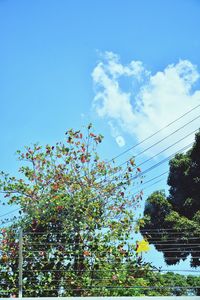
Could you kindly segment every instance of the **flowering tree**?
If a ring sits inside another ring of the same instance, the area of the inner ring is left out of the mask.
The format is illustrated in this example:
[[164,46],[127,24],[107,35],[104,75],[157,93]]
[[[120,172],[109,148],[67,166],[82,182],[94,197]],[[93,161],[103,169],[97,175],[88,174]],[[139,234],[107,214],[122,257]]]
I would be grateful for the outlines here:
[[136,265],[137,256],[134,245],[131,241],[135,227],[134,220],[134,210],[136,202],[140,200],[140,196],[132,197],[129,188],[133,186],[133,179],[139,175],[140,169],[135,166],[133,158],[129,160],[124,168],[116,167],[114,162],[101,161],[95,148],[102,142],[103,136],[92,133],[92,127],[90,123],[85,134],[80,131],[68,130],[66,134],[66,141],[50,146],[43,147],[37,144],[26,148],[25,152],[17,151],[18,157],[22,165],[19,170],[19,178],[13,177],[3,172],[1,174],[0,187],[9,205],[16,204],[20,206],[21,218],[14,224],[2,230],[1,242],[1,262],[2,290],[6,288],[16,295],[18,282],[18,254],[19,242],[16,236],[18,228],[23,228],[23,283],[25,296],[90,295],[95,295],[100,288],[105,295],[110,293],[109,286],[121,285],[127,278],[127,270]]

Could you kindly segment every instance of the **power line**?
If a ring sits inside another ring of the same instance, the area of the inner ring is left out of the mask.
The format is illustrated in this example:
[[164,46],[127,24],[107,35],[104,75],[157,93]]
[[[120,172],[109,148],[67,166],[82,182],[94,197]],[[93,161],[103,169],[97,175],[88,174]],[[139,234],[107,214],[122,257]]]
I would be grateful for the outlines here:
[[[174,256],[166,256],[166,252],[164,252],[163,255],[164,255],[163,259],[166,260],[184,260],[188,259],[191,254],[185,253],[181,253],[175,254],[175,252],[174,251]],[[103,265],[102,266],[106,263],[113,264],[115,264],[115,262],[113,259],[101,260],[97,259],[99,260],[97,261],[98,260],[88,261],[89,266],[94,268],[95,267],[95,263],[98,263],[99,266]],[[25,258],[26,265],[29,264],[30,264],[33,266],[39,264],[37,263],[42,263],[46,265],[46,266],[52,263],[52,260],[46,261],[42,260],[36,260],[30,259],[30,260]],[[200,260],[200,256],[199,255],[197,256],[191,256],[190,260],[196,259]],[[173,252],[168,252],[167,254],[173,255]],[[66,270],[65,269],[61,270],[58,271],[62,272]],[[131,258],[127,258],[127,263],[128,261]],[[43,271],[41,268],[41,272]],[[118,262],[120,262],[119,260]]]
[[[165,229],[162,229],[162,232],[158,232],[152,231],[149,232],[144,229],[139,230],[142,232],[144,231],[146,233],[152,235],[150,236],[155,235],[159,235],[157,236],[162,235],[169,236],[170,234],[174,236],[174,235],[178,235],[190,233],[194,231],[194,229],[188,228],[187,232],[184,231],[183,233],[182,230],[181,229],[177,229],[177,230],[181,230],[180,232],[175,231],[173,232],[174,231],[171,232],[167,231],[166,233]],[[154,230],[160,230],[158,229],[160,228],[156,229]],[[199,233],[200,235],[200,232]]]
[[5,224],[11,223],[18,220],[16,220],[17,218],[18,217],[14,217],[13,220],[1,221],[0,227],[1,226]]
[[[147,232],[151,231],[149,232],[153,232],[157,233],[157,231],[159,232],[160,230],[160,234],[166,233],[164,232],[166,231],[173,232],[177,233],[177,231],[180,231],[180,233],[183,233],[184,230],[187,231],[193,230],[190,228],[156,228],[158,229],[153,228],[151,229],[142,229],[139,231],[143,232],[143,231]],[[194,225],[190,226],[195,228],[196,226]]]
[[164,179],[161,179],[155,182],[150,185],[149,185],[141,190],[136,192],[136,193],[133,194],[133,197],[138,197],[136,196],[141,195],[141,191],[143,196],[143,191],[144,191],[150,188],[158,183],[163,181],[167,179],[166,178],[162,178]]
[[[177,231],[174,230],[174,232],[172,231],[173,229],[169,230],[171,231],[166,233],[165,231],[168,231],[168,229],[160,228],[162,229],[150,229],[144,230],[146,229],[142,229],[139,231],[144,233],[151,234],[155,234],[159,235],[168,234],[166,235],[173,234],[171,235],[179,234],[177,235],[181,234],[190,233],[194,231],[195,230],[190,228],[177,229]],[[60,231],[53,232],[49,230],[45,231],[35,232],[31,232],[25,231],[23,234],[24,236],[29,235],[44,235],[50,236],[50,234],[55,235],[59,235],[63,233],[64,235],[63,231],[67,229],[71,229],[73,230],[75,228],[68,227],[64,227],[62,231],[58,230]],[[137,222],[141,219],[136,219],[138,220],[134,220],[134,222]],[[187,232],[183,232],[184,229]],[[180,231],[181,232],[177,232],[179,229]],[[161,232],[156,232],[158,231],[163,231]],[[89,240],[88,242],[90,242]],[[61,237],[62,239],[62,236]]]
[[[192,270],[181,270],[175,269],[177,270],[172,270],[168,269],[170,270],[150,270],[146,272],[155,272],[159,273],[166,272],[187,272],[196,273],[200,273],[200,271]],[[104,278],[99,279],[101,278],[90,278],[91,281],[100,281],[109,280],[113,280],[112,277],[102,277]],[[64,279],[64,282],[68,282],[68,280],[71,281],[71,278],[63,278],[61,279],[52,279],[51,282],[63,282]],[[36,280],[31,280],[32,283],[33,282],[38,282],[38,281],[42,283],[42,282],[34,277],[30,277],[29,275],[28,279],[30,280],[30,279],[34,279]],[[119,269],[116,270],[119,271]],[[139,270],[142,271],[144,270]]]
[[[129,179],[135,179],[139,177],[140,175],[140,177],[145,174],[151,171],[155,168],[159,166],[172,158],[177,154],[181,152],[183,152],[189,148],[190,148],[192,144],[193,146],[193,143],[191,143],[187,145],[177,151],[166,158],[157,163],[153,165],[147,169],[143,171],[138,175],[133,176]],[[110,192],[114,191],[115,190],[116,190],[122,186],[117,186],[113,188]],[[106,182],[104,179],[105,184],[107,182],[109,183],[115,180],[116,179],[112,179],[108,181],[106,178]],[[98,198],[98,196],[92,199],[90,199],[90,201],[94,200]]]
[[[194,229],[190,228],[180,228],[174,229],[170,228],[156,228],[158,229],[152,228],[154,229],[140,229],[141,234],[142,233],[155,234],[153,235],[158,234],[158,235],[161,234],[179,234],[190,233],[194,231]],[[76,229],[71,227],[73,226],[64,226],[62,231],[58,230],[60,231],[53,232],[49,230],[41,232],[29,232],[27,231],[22,234],[26,235],[45,235],[54,234],[52,235],[63,233],[64,230],[67,229]],[[134,222],[138,222],[140,220],[138,219],[136,220],[134,220]],[[53,227],[52,230],[54,229]]]
[[18,209],[15,209],[6,213],[2,215],[0,215],[0,219],[1,218],[12,213],[20,210],[20,208],[16,208]]
[[[179,244],[178,248],[176,243],[174,246],[175,247],[169,247],[171,248],[167,247],[171,245],[173,246],[173,244],[163,244],[159,245],[164,247],[161,248],[156,250],[164,252],[169,250],[170,253],[172,249],[173,250],[176,252],[179,252],[179,249],[181,253],[181,250],[188,250],[189,254],[191,253],[189,252],[192,252],[191,248],[193,249],[197,249],[193,252],[198,253],[200,252],[199,249],[200,251],[200,246],[192,246],[192,244]],[[156,244],[153,245],[156,246]]]
[[[195,273],[200,273],[200,270],[185,270],[187,269],[181,270],[176,269],[171,270],[165,269],[148,269],[150,270],[143,269],[136,269],[138,268],[134,266],[130,266],[129,265],[130,269],[126,269],[121,267],[116,267],[109,269],[100,267],[99,269],[65,269],[61,270],[55,269],[35,269],[31,270],[29,269],[24,272],[29,273],[37,273],[41,272],[43,273],[50,272],[54,273],[61,272],[65,272],[66,274],[74,272],[74,273],[82,271],[87,272],[97,273],[102,272],[114,272],[121,271],[128,272],[132,272],[132,268],[134,267],[135,268],[134,271],[136,272],[139,270],[139,271],[154,272],[175,272],[180,271],[187,272],[189,271]],[[5,273],[5,271],[0,270],[0,273]],[[122,265],[124,264],[119,264]]]
[[200,251],[190,250],[165,250],[164,253],[188,253],[189,256],[190,254],[191,253],[195,253]]
[[[200,286],[164,286],[141,286],[137,285],[139,286],[90,286],[82,288],[64,288],[65,291],[78,291],[85,290],[98,289],[96,290],[103,289],[108,289],[112,290],[119,289],[142,289],[146,290],[150,289],[162,289],[160,290],[167,289],[193,289],[200,288]],[[42,289],[42,291],[57,291],[59,290],[53,289]],[[26,291],[35,291],[35,289],[26,289]],[[57,288],[60,288],[62,286],[57,286]]]
[[[187,272],[196,273],[200,273],[200,270],[180,269],[153,269],[151,270],[139,269],[139,271],[146,271],[147,273],[150,272],[156,272],[160,273],[165,272]],[[102,268],[97,270],[84,270],[85,272],[90,272],[97,273],[106,271],[107,272],[115,272],[117,271],[132,272],[131,268],[130,266],[130,270],[125,269],[123,268],[107,269]],[[65,271],[66,275],[68,273],[74,272],[78,272],[83,271],[83,270],[75,269],[71,270],[63,270],[61,271]],[[32,279],[36,277],[30,277],[29,275],[29,279]],[[44,270],[49,272],[52,270]],[[134,270],[137,271],[137,269]]]
[[[163,234],[179,234],[190,233],[194,231],[194,229],[190,228],[180,228],[176,229],[160,228],[154,229],[154,228],[152,229],[141,229],[140,232],[142,232],[150,234],[150,233],[155,235],[156,234],[158,235]],[[59,235],[63,233],[64,235],[64,231],[67,229],[76,229],[69,226],[65,226],[64,225],[63,230],[59,230],[55,232],[53,232],[50,230],[37,232],[27,231],[24,232],[23,235],[48,235],[52,234],[55,235]],[[140,220],[141,219],[137,219],[133,221],[136,222]],[[54,228],[51,229],[54,230]],[[167,233],[166,232],[167,230]]]
[[[184,256],[179,256],[175,255],[173,258],[173,256],[167,257],[169,256],[164,256],[164,259],[167,260],[176,260],[179,259],[177,260],[182,259],[187,259],[187,256],[189,255],[187,255],[183,257]],[[199,261],[200,257],[200,256],[194,256],[190,257],[193,259],[198,259]]]
[[[172,243],[168,243],[174,241],[172,240],[171,240],[165,244],[160,241],[149,241],[151,247],[152,243],[155,247],[157,245],[165,247],[172,245],[175,246],[172,248],[165,248],[165,250],[169,250],[170,253],[172,249],[173,250],[177,250],[173,252],[178,252],[178,247],[177,249],[173,248],[176,246],[181,246],[183,249],[188,248],[199,248],[200,246],[199,242],[194,244],[190,243],[179,243],[176,242]],[[89,251],[90,252],[91,250],[91,254],[88,256],[86,257],[90,258],[94,257],[92,255],[97,253],[101,254],[114,255],[115,253],[105,251],[99,252],[98,250],[94,251],[89,248],[85,248],[89,246],[83,244],[84,249],[79,249],[79,252]],[[52,250],[52,248],[46,250],[42,247],[41,249],[35,250],[30,250],[32,249],[27,250],[23,250],[24,253],[38,253],[40,252],[49,254],[50,253],[49,250]],[[66,254],[68,253],[71,256],[76,256],[76,254],[74,254],[68,250],[64,249],[61,251],[65,251],[65,255]],[[136,241],[129,244],[129,246],[132,246],[137,244],[137,239]],[[56,250],[53,248],[55,251],[52,253],[56,255],[56,252],[60,252],[60,250]],[[62,246],[68,246],[70,245],[66,243],[65,245],[63,242]],[[33,245],[37,245],[41,246],[45,244],[31,244]],[[193,252],[199,252],[198,249]],[[48,246],[54,246],[54,244],[52,244]],[[117,251],[117,248],[114,250]],[[59,248],[59,243],[58,246]],[[120,250],[119,253],[120,255]]]
[[[199,129],[200,128],[196,129],[187,135],[175,142],[169,146],[153,156],[141,163],[138,165],[140,166],[148,162],[153,159],[157,156],[158,156],[163,153],[167,150],[171,148],[172,147],[185,139],[191,135],[199,130]],[[126,160],[125,164],[127,162]]]
[[[140,166],[153,159],[157,156],[159,155],[173,146],[187,137],[197,131],[197,128],[196,130],[189,134],[183,138],[174,143],[163,150],[152,157],[146,160],[140,164],[138,165]],[[157,178],[169,172],[167,171],[151,179],[146,182],[145,182],[141,185],[145,185],[144,184],[153,180],[156,178]],[[190,143],[190,144],[178,151],[178,152],[186,149],[190,147],[193,143]],[[168,158],[163,160],[163,162],[164,162],[169,159],[171,158],[171,154]],[[161,181],[160,179],[159,181],[158,181],[150,186],[148,188],[157,183]],[[144,172],[147,173],[147,170],[143,171],[140,175],[142,175]],[[121,166],[128,162],[128,161],[125,162],[120,165]],[[162,161],[159,163],[158,164],[160,165]],[[175,155],[177,153],[176,151]],[[151,166],[150,170],[152,168]],[[172,155],[174,155],[173,153]],[[145,189],[147,189],[146,187]]]
[[169,173],[167,172],[169,171],[166,171],[162,173],[149,180],[144,182],[141,184],[142,186],[156,179],[161,177],[162,176]]
[[[75,246],[74,245],[72,242],[71,244],[67,242],[62,242],[56,241],[58,242],[47,242],[39,243],[35,242],[29,243],[24,243],[24,245],[38,245],[42,246],[43,245],[48,246],[48,245],[52,246],[57,245],[58,247],[61,246],[67,246],[71,245]],[[200,243],[192,243],[194,244],[183,243],[177,242],[179,243],[168,243],[168,241],[166,245],[187,245],[189,246],[196,245],[200,246]],[[155,242],[154,245],[161,245],[165,246],[165,244],[158,242],[160,243]],[[84,243],[81,243],[77,245],[82,245],[82,244],[86,246]]]
[[[178,143],[183,140],[185,139],[199,130],[199,126],[198,128],[194,130],[185,136],[169,146],[165,149],[160,152],[139,165],[141,165],[147,162],[152,159],[161,154]],[[177,130],[173,132],[167,136],[155,143],[142,151],[134,156],[134,158],[135,158],[146,152],[163,141],[187,125],[189,124],[186,124]],[[126,161],[119,165],[119,167],[123,165],[129,161],[127,159]],[[200,116],[199,114],[198,119]]]
[[170,241],[174,241],[178,240],[180,241],[184,241],[188,240],[186,241],[195,240],[200,240],[200,236],[196,237],[189,237],[185,238],[184,236],[180,237],[182,236],[175,237],[177,236],[173,237],[174,236],[170,237],[169,238],[169,239],[164,240],[159,237],[160,238],[153,237],[155,238],[150,238],[148,239],[152,242],[150,243],[160,241],[164,243],[166,243]]
[[175,156],[177,154],[181,152],[183,152],[189,148],[193,143],[191,143],[187,145],[175,152],[164,159],[157,163],[145,170],[140,173],[139,176],[137,175],[133,177],[132,178],[132,179],[136,179],[136,178],[145,174],[149,172],[155,168],[159,166],[165,162],[169,160]]
[[[143,162],[138,165],[140,166],[150,161],[172,147],[185,139],[199,130],[199,128],[197,128],[182,138],[170,145],[166,148]],[[187,123],[186,124],[170,134],[152,145],[134,156],[134,159],[152,148],[178,131],[183,128],[187,125],[195,120],[200,117],[200,114],[198,117]],[[119,165],[118,168],[119,168],[124,165],[130,161],[130,159],[129,159]],[[100,183],[105,182],[105,180],[101,180]],[[138,168],[136,167],[134,167],[133,170]],[[191,146],[194,144],[192,143],[189,145]],[[117,172],[118,173],[120,170],[117,171]],[[106,181],[108,178],[107,176]],[[110,175],[109,177],[111,177]]]
[[168,124],[157,131],[140,142],[136,144],[133,146],[132,146],[126,150],[122,152],[118,155],[113,158],[106,163],[108,163],[112,161],[125,154],[136,147],[140,145],[154,136],[168,127],[182,118],[199,107],[200,107],[200,105],[198,105],[196,106],[179,117],[173,121],[169,123]]
[[[178,150],[164,159],[157,163],[153,165],[147,169],[143,171],[138,174],[131,177],[130,179],[135,179],[142,176],[143,175],[149,172],[155,168],[159,166],[172,158],[177,154],[181,152],[183,152],[189,148],[194,144],[192,143],[189,144]],[[110,182],[117,180],[114,178],[110,180],[108,180],[108,178],[105,180],[104,181],[106,183],[112,183]],[[118,186],[113,188],[113,191],[118,188],[119,188]],[[94,200],[97,198],[92,199]],[[121,177],[120,175],[119,177]],[[101,181],[103,182],[103,180]]]

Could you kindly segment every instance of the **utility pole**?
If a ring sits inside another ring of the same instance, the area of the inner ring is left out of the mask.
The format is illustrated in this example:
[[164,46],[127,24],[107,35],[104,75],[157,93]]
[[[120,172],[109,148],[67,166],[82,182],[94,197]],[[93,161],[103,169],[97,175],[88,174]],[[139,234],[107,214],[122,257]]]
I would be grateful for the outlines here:
[[22,270],[23,262],[23,256],[22,252],[23,244],[23,234],[22,229],[20,229],[19,236],[19,283],[18,281],[19,289],[19,298],[23,298],[22,297],[23,290],[22,292],[23,285],[22,287],[23,283],[22,284],[23,276]]

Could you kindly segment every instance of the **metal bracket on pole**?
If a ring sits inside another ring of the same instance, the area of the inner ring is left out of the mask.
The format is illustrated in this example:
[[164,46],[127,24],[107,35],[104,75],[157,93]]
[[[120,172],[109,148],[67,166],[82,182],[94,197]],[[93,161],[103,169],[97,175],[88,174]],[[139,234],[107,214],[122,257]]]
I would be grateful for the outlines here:
[[23,234],[22,229],[20,229],[19,238],[19,283],[18,281],[19,289],[19,298],[22,298],[22,294],[23,282],[22,283],[23,277],[22,269],[23,263],[23,256],[22,252],[23,244]]

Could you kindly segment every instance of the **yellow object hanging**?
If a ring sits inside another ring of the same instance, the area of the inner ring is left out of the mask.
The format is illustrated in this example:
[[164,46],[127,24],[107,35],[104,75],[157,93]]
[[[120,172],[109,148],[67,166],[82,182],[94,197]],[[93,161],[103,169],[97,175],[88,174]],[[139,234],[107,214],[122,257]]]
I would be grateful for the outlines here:
[[150,250],[150,247],[148,241],[144,240],[137,242],[137,246],[136,253],[145,252]]

